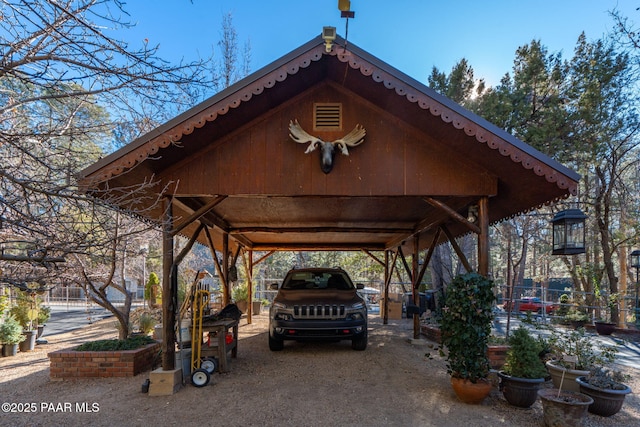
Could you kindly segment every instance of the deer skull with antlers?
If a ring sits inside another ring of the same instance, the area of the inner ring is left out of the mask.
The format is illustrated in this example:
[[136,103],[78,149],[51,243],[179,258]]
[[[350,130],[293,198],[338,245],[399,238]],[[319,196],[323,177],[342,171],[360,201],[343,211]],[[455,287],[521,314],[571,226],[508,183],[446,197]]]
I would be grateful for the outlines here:
[[358,124],[349,134],[337,140],[329,142],[324,141],[307,133],[306,131],[302,129],[297,120],[290,122],[289,129],[291,139],[298,143],[310,143],[304,154],[310,153],[320,146],[321,152],[321,169],[326,174],[332,171],[336,147],[341,151],[343,155],[349,155],[347,147],[354,147],[360,145],[364,140],[366,133],[365,129]]

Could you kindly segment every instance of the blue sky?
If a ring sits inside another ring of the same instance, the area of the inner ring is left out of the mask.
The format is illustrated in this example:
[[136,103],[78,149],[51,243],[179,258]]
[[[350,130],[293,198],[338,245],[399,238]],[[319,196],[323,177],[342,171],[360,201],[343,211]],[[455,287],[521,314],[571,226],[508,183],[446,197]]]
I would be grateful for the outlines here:
[[[617,8],[632,21],[640,24],[639,0],[393,0],[351,0],[351,9],[355,11],[355,19],[350,19],[347,40],[425,84],[433,66],[446,73],[462,58],[466,58],[475,71],[475,76],[484,78],[494,86],[504,74],[511,71],[516,49],[538,38],[552,52],[562,52],[564,58],[570,59],[578,37],[583,30],[590,40],[600,38],[615,25],[607,11]],[[220,38],[222,16],[230,12],[241,43],[250,40],[252,55],[251,70],[255,71],[293,50],[321,33],[323,26],[335,26],[339,35],[345,37],[345,19],[340,18],[336,0],[156,0],[150,1],[130,0],[125,7],[136,26],[133,30],[120,32],[117,36],[137,46],[147,39],[151,45],[160,44],[160,55],[173,61],[208,56]]]

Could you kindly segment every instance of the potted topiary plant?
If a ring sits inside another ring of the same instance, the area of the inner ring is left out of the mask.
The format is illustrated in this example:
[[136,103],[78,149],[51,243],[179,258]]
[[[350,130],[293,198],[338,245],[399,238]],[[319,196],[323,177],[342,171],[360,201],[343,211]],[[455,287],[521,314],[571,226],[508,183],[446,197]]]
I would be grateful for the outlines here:
[[18,348],[18,344],[23,341],[25,337],[22,332],[22,327],[12,314],[4,318],[3,324],[0,324],[0,341],[3,345],[2,355],[6,357],[16,355]]
[[504,369],[498,373],[501,381],[500,387],[507,402],[517,407],[528,408],[536,401],[538,390],[548,374],[545,365],[540,356],[544,348],[543,343],[533,337],[527,328],[521,325],[508,339],[510,347],[507,353]]
[[594,322],[595,331],[600,335],[611,335],[616,330],[616,324],[611,321],[611,311],[617,306],[618,300],[618,294],[613,294],[608,297],[605,295],[598,294],[598,299],[601,305],[599,309],[600,315]]
[[548,340],[552,358],[546,365],[555,387],[559,389],[579,392],[580,389],[575,379],[581,376],[587,376],[592,368],[609,364],[614,361],[617,353],[617,346],[601,346],[599,353],[594,347],[594,341],[586,332],[584,328],[579,329],[566,332],[554,329],[551,330],[551,335]]
[[242,312],[245,313],[247,312],[248,304],[248,286],[246,282],[244,282],[239,284],[232,289],[232,298],[235,303]]
[[574,329],[578,329],[583,327],[589,320],[589,318],[587,314],[583,312],[576,308],[571,308],[568,312],[563,318],[563,321],[567,324],[571,325]]
[[591,369],[588,376],[578,377],[576,380],[579,385],[580,392],[591,397],[594,402],[589,406],[588,411],[597,415],[608,417],[616,414],[622,408],[626,395],[631,392],[631,388],[623,382],[628,380],[628,376],[623,374],[619,371],[598,367]]
[[32,296],[24,292],[18,292],[15,305],[10,309],[10,313],[12,314],[22,327],[25,339],[20,342],[20,351],[23,352],[32,351],[35,347],[37,332],[35,329],[35,323],[38,315],[37,306],[37,302],[35,298],[35,294]]
[[37,338],[39,338],[43,335],[44,328],[51,316],[51,308],[47,306],[40,306],[38,309],[38,313],[36,321],[37,323]]
[[[466,403],[481,403],[491,390],[491,384],[487,379],[490,367],[487,355],[488,341],[491,331],[491,324],[493,316],[492,307],[495,297],[493,293],[493,281],[477,273],[469,273],[464,275],[458,275],[447,288],[441,321],[442,341],[443,348],[446,349],[447,371],[451,376],[452,387],[460,400]],[[441,347],[440,353],[445,357],[445,353]]]

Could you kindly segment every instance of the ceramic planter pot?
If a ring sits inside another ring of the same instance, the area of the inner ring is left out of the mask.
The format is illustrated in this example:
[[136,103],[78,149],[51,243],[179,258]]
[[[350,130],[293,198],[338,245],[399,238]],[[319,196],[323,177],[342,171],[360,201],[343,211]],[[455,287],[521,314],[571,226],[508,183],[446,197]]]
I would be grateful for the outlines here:
[[596,331],[599,335],[610,335],[614,332],[615,332],[616,327],[616,323],[602,322],[594,322],[594,326]]
[[15,344],[4,344],[2,348],[2,356],[5,357],[16,356],[17,354],[19,345],[17,343]]
[[551,377],[555,388],[575,392],[580,392],[580,389],[576,379],[581,376],[588,376],[589,371],[582,370],[566,369],[560,365],[556,365],[554,361],[548,361],[546,364],[547,369]]
[[492,386],[490,381],[486,379],[482,379],[475,383],[468,380],[454,377],[451,377],[451,383],[454,391],[459,400],[464,403],[473,404],[480,404],[489,394]]
[[543,418],[545,426],[550,427],[560,427],[565,426],[570,427],[574,427],[582,426],[589,406],[594,400],[590,397],[581,393],[555,389],[540,389],[537,394],[540,397],[543,409]]
[[26,352],[33,351],[35,347],[37,335],[37,331],[32,330],[23,332],[24,337],[25,335],[25,340],[19,343],[20,352]]
[[530,379],[510,376],[499,370],[498,375],[500,379],[500,389],[508,403],[514,406],[524,408],[529,408],[536,401],[538,396],[537,392],[546,379],[542,378]]
[[625,385],[626,388],[622,390],[602,389],[588,384],[585,377],[578,377],[576,380],[580,388],[580,392],[591,397],[594,402],[589,406],[588,411],[594,414],[606,417],[611,416],[619,412],[623,405],[626,395],[631,392],[631,388]]

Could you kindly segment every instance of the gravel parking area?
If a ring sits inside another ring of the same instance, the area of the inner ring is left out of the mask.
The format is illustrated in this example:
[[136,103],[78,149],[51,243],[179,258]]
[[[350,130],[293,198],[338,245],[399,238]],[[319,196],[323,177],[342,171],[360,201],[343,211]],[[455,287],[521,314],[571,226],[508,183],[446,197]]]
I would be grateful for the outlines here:
[[[269,352],[267,344],[267,320],[265,315],[258,315],[250,326],[242,318],[240,326],[238,357],[230,361],[231,373],[214,375],[209,386],[198,388],[188,385],[172,396],[151,397],[141,392],[141,385],[149,375],[145,373],[132,378],[53,381],[49,379],[47,353],[93,339],[117,336],[112,321],[107,319],[73,332],[47,337],[49,344],[37,346],[36,351],[0,359],[1,403],[29,405],[36,410],[28,413],[3,412],[0,417],[4,425],[131,426],[186,426],[199,425],[254,426],[542,426],[542,407],[538,400],[531,409],[517,409],[507,404],[496,386],[482,405],[466,405],[457,400],[451,388],[443,360],[430,342],[412,343],[412,320],[390,320],[389,325],[383,325],[379,317],[370,316],[369,346],[365,352],[353,351],[349,342],[335,343],[286,343],[283,352]],[[630,394],[621,412],[608,419],[589,414],[585,426],[640,426],[640,399],[637,394]],[[624,368],[634,376],[630,384],[637,393],[640,388],[638,370]]]

